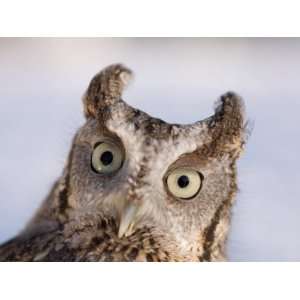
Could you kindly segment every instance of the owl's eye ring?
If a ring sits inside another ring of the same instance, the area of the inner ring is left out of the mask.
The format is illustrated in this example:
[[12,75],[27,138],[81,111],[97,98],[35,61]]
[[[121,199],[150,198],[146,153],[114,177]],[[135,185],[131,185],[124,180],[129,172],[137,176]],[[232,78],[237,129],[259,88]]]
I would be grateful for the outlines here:
[[179,199],[185,200],[189,200],[194,198],[200,191],[202,187],[204,177],[201,173],[191,168],[183,167],[175,169],[168,174],[166,180],[165,180],[168,191],[175,197]]
[[104,141],[97,143],[94,147],[92,154],[91,161],[91,166],[93,170],[97,173],[104,174],[109,174],[118,171],[122,167],[124,159],[124,153],[121,147],[115,143],[108,141]]

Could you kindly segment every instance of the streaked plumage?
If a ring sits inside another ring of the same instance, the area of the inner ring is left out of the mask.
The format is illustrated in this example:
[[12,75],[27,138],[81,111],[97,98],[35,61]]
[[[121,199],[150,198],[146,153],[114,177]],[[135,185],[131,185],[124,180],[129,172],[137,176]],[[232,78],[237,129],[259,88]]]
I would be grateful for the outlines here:
[[[231,209],[237,189],[236,176],[236,161],[245,145],[245,126],[243,102],[236,94],[230,92],[221,97],[217,104],[214,115],[202,121],[189,125],[168,124],[128,105],[121,99],[123,90],[131,76],[131,71],[121,65],[111,65],[98,74],[93,78],[83,99],[86,122],[75,135],[65,169],[36,215],[20,235],[0,247],[0,261],[7,261],[205,261],[214,261],[225,260],[225,244],[230,223]],[[99,155],[99,163],[95,154]]]

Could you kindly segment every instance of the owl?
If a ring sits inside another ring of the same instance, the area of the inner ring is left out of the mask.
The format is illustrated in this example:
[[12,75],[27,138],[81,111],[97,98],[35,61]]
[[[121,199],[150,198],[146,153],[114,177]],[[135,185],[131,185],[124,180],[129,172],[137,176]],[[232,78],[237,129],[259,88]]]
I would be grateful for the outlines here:
[[244,107],[242,99],[232,92],[225,93],[216,103],[214,115],[189,125],[170,124],[147,114],[126,104],[122,98],[122,93],[132,76],[132,71],[120,64],[109,66],[93,77],[83,98],[84,115],[87,121],[75,134],[64,170],[38,211],[20,234],[0,247],[0,261],[7,261],[221,261],[226,260],[225,246],[231,219],[231,210],[237,191],[237,179],[236,162],[245,146],[245,124]]

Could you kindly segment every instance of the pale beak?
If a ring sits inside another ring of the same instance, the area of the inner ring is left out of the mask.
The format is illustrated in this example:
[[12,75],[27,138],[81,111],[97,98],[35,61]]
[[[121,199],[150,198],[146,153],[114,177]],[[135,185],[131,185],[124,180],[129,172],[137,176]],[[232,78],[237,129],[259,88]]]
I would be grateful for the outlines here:
[[118,233],[118,237],[120,238],[124,236],[126,237],[130,236],[133,232],[134,227],[137,215],[137,212],[139,207],[132,203],[128,203],[130,204],[127,204],[121,214],[120,221],[119,229]]

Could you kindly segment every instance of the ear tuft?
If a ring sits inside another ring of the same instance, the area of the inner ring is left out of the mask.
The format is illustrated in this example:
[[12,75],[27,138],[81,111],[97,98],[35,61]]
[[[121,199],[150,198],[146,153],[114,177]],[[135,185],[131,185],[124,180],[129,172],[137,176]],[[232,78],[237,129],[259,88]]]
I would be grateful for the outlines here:
[[84,108],[84,112],[86,117],[95,117],[101,108],[106,108],[113,105],[121,99],[122,93],[128,84],[132,77],[132,71],[121,64],[115,64],[107,67],[93,77],[85,94],[83,98]]
[[245,107],[244,102],[240,96],[233,92],[229,91],[220,97],[215,104],[215,116],[217,117],[224,118],[228,120],[238,119],[238,123],[242,122],[243,124],[243,120],[245,112]]
[[227,92],[226,94],[222,95],[216,103],[215,110],[215,114],[210,125],[213,135],[214,140],[217,141],[217,144],[222,147],[223,150],[230,151],[234,150],[236,153],[240,153],[243,148],[245,141],[245,106],[242,98],[233,92]]

